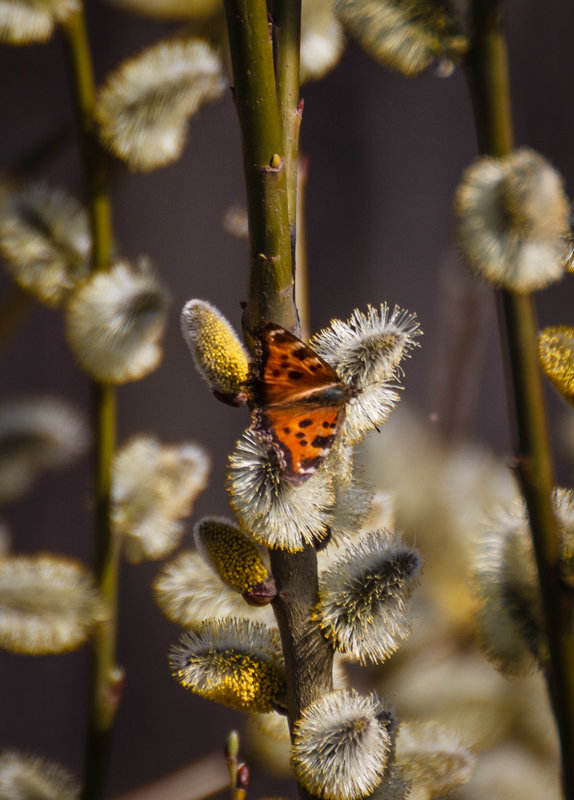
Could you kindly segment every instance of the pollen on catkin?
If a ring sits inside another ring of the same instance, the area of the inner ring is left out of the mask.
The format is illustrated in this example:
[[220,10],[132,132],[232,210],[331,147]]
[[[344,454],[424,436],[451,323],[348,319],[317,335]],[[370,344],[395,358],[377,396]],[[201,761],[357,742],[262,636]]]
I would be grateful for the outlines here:
[[88,276],[90,270],[91,240],[87,215],[84,209],[76,199],[62,190],[50,188],[43,184],[32,184],[20,188],[7,196],[0,209],[0,253],[5,260],[8,271],[19,286],[29,292],[40,301],[51,307],[60,307],[70,292]]
[[295,552],[302,550],[308,544],[313,544],[325,537],[332,517],[335,497],[332,480],[327,469],[320,468],[302,485],[296,487],[285,479],[273,447],[261,439],[252,429],[248,429],[239,440],[229,460],[228,481],[230,504],[241,527],[259,543],[269,547]]
[[26,754],[13,750],[5,750],[0,755],[0,800],[79,800],[81,787],[74,776],[58,764],[49,761],[39,756]]
[[246,352],[233,328],[223,315],[212,305],[206,301],[193,299],[187,302],[182,311],[181,318],[181,326],[183,337],[191,352],[196,368],[219,399],[230,404],[235,405],[245,402],[246,397],[243,385],[248,376],[249,360]]
[[263,561],[261,549],[240,530],[227,520],[219,518],[204,518],[197,523],[194,532],[194,537],[198,548],[210,562],[223,581],[229,586],[242,594],[248,593],[256,586],[265,582],[269,577],[269,572]]
[[399,536],[387,531],[377,531],[358,542],[351,541],[336,560],[320,574],[319,599],[315,612],[315,618],[327,639],[340,651],[362,662],[381,663],[389,657],[411,631],[407,616],[407,601],[417,583],[422,567],[421,557],[416,550],[403,544]]
[[188,630],[199,630],[202,624],[208,616],[215,619],[240,618],[271,625],[276,621],[270,606],[258,606],[248,605],[238,593],[222,581],[220,577],[200,553],[195,550],[186,550],[179,553],[174,559],[163,566],[154,581],[153,586],[156,602],[163,613],[173,622]]
[[45,471],[65,467],[87,451],[89,443],[89,431],[86,423],[78,411],[60,398],[50,397],[8,399],[0,404],[0,504],[18,499],[30,488],[37,476]]
[[210,467],[210,460],[204,449],[194,443],[182,443],[175,445],[164,445],[152,436],[137,436],[121,448],[115,457],[112,492],[112,518],[115,532],[122,537],[125,554],[131,562],[165,557],[178,545],[184,530],[184,520],[191,512],[194,502],[206,486]]
[[570,207],[561,176],[543,157],[529,149],[521,149],[501,158],[482,157],[466,170],[456,193],[455,212],[458,218],[458,239],[464,257],[477,273],[494,285],[518,292],[529,292],[542,289],[563,277],[570,254],[569,225]]
[[314,350],[333,367],[344,382],[353,384],[358,390],[356,397],[351,398],[346,406],[346,413],[340,436],[353,444],[358,443],[368,431],[373,430],[384,423],[399,400],[398,379],[402,373],[400,363],[419,343],[415,340],[422,334],[416,316],[397,306],[391,310],[384,302],[379,309],[369,306],[366,313],[356,310],[348,321],[332,320],[329,326],[315,335],[310,343]]
[[363,49],[378,61],[408,77],[414,76],[431,65],[435,59],[455,61],[466,51],[468,44],[466,39],[457,28],[455,21],[441,4],[427,0],[335,0],[335,10],[345,29],[350,36],[356,39]]
[[392,743],[386,710],[375,695],[363,696],[353,690],[340,690],[324,695],[306,708],[294,726],[291,759],[298,780],[310,794],[323,800],[358,800],[370,794],[380,781],[386,768]]
[[263,625],[241,620],[209,620],[204,622],[199,632],[182,634],[179,645],[173,647],[170,653],[170,662],[173,676],[185,687],[202,697],[241,711],[258,712],[268,712],[285,703],[286,685],[278,632]]
[[538,355],[543,371],[563,397],[571,403],[574,403],[574,328],[567,326],[551,326],[544,329],[538,336]]
[[188,119],[205,103],[219,99],[226,87],[221,59],[214,49],[204,40],[175,38],[159,42],[125,63],[109,77],[97,99],[96,115],[101,127],[102,142],[134,170],[149,171],[173,162],[180,156],[186,141]]
[[43,42],[49,39],[53,33],[57,23],[61,23],[78,11],[80,5],[78,0],[45,0],[41,2],[31,2],[27,0],[0,0],[0,43],[12,45],[24,45]]
[[80,366],[95,380],[112,384],[120,384],[141,379],[150,373],[158,366],[162,356],[161,341],[166,322],[170,296],[154,275],[148,262],[141,258],[136,268],[125,261],[118,261],[107,271],[94,272],[86,282],[71,295],[66,310],[66,333],[70,347]]
[[54,654],[74,650],[84,644],[96,623],[102,616],[102,608],[91,573],[80,563],[64,557],[41,553],[36,555],[8,555],[0,560],[0,647],[14,653],[33,655]]

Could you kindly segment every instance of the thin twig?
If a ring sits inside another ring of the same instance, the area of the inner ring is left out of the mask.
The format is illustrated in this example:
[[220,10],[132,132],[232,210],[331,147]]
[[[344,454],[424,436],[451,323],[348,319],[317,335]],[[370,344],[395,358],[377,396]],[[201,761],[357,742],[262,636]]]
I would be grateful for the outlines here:
[[[93,672],[88,718],[83,800],[97,800],[104,794],[109,752],[109,738],[119,697],[121,679],[116,673],[115,658],[119,553],[118,542],[112,531],[110,520],[112,468],[116,436],[116,401],[114,388],[106,384],[94,382],[94,421],[96,436],[94,505],[95,567],[99,587],[107,608],[108,617],[99,627],[93,639]],[[98,144],[94,116],[95,86],[83,7],[62,26],[68,54],[83,154],[87,204],[92,236],[92,262],[94,271],[109,269],[112,247],[112,229],[110,204],[106,189],[106,173],[104,160]]]
[[[574,638],[571,627],[572,615],[572,595],[561,583],[559,575],[559,534],[552,507],[551,494],[555,482],[541,374],[537,357],[536,341],[537,325],[532,295],[519,295],[509,291],[498,291],[498,302],[501,340],[507,357],[509,411],[515,428],[517,473],[528,511],[538,571],[543,613],[550,655],[547,678],[549,691],[560,736],[564,793],[567,800],[574,800]],[[506,48],[501,26],[499,0],[474,0],[474,40],[468,60],[469,78],[480,148],[483,153],[503,157],[514,148]]]

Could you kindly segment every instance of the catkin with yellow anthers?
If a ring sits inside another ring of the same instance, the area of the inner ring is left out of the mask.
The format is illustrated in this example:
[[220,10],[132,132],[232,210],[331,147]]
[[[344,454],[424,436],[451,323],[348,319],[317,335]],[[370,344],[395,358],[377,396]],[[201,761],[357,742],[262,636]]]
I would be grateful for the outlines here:
[[202,626],[200,632],[184,634],[170,653],[170,660],[173,676],[184,686],[200,696],[241,711],[256,712],[267,712],[275,709],[285,695],[285,677],[277,630],[243,620],[232,619],[228,620],[208,620]]
[[240,593],[244,593],[267,580],[269,576],[267,568],[263,562],[260,549],[240,530],[226,520],[215,518],[207,518],[200,521],[195,528],[195,537],[198,548],[205,554],[224,582]]
[[319,576],[319,598],[314,615],[325,636],[337,649],[362,662],[381,663],[392,654],[409,635],[410,630],[406,607],[407,601],[417,583],[422,567],[422,559],[414,548],[404,545],[399,536],[387,531],[378,531],[370,534],[357,544],[351,540],[334,563]]
[[277,672],[271,665],[263,663],[249,654],[233,653],[226,652],[214,654],[212,660],[212,669],[221,670],[222,676],[219,681],[215,681],[195,690],[202,697],[239,710],[260,712],[272,710],[273,700],[282,683]]
[[246,352],[229,322],[214,306],[204,300],[192,299],[185,304],[181,316],[181,326],[183,336],[191,352],[197,369],[208,383],[216,396],[224,401],[234,405],[240,404],[246,400],[243,385],[248,376],[249,360]]
[[538,351],[539,359],[545,374],[564,398],[574,404],[574,328],[567,326],[552,326],[546,328],[538,335]]
[[234,617],[258,621],[271,625],[274,621],[273,612],[269,606],[259,607],[248,605],[238,593],[225,584],[197,550],[185,550],[179,552],[176,558],[164,565],[154,582],[154,591],[157,603],[162,611],[172,622],[187,630],[199,630],[206,616],[220,619]]

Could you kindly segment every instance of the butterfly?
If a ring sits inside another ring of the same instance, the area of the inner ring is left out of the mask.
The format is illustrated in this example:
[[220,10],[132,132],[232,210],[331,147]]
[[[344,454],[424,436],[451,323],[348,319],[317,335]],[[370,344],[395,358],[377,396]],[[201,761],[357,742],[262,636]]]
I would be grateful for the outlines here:
[[255,430],[260,437],[271,444],[277,456],[285,479],[295,485],[301,484],[313,475],[329,453],[344,417],[347,401],[357,393],[356,388],[341,381],[334,369],[306,344],[281,326],[271,323],[265,323],[254,331],[256,346],[256,360],[252,362],[246,386]]

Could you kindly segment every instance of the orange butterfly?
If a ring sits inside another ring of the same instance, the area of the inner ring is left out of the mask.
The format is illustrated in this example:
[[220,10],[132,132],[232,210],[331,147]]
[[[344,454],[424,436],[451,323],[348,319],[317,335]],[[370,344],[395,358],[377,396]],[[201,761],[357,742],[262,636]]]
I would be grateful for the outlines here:
[[302,341],[279,325],[267,322],[253,332],[258,347],[256,359],[251,365],[247,386],[250,406],[256,432],[272,445],[278,457],[285,479],[294,484],[301,484],[314,474],[329,452],[344,416],[347,401],[358,393],[356,388],[341,381],[333,368]]

